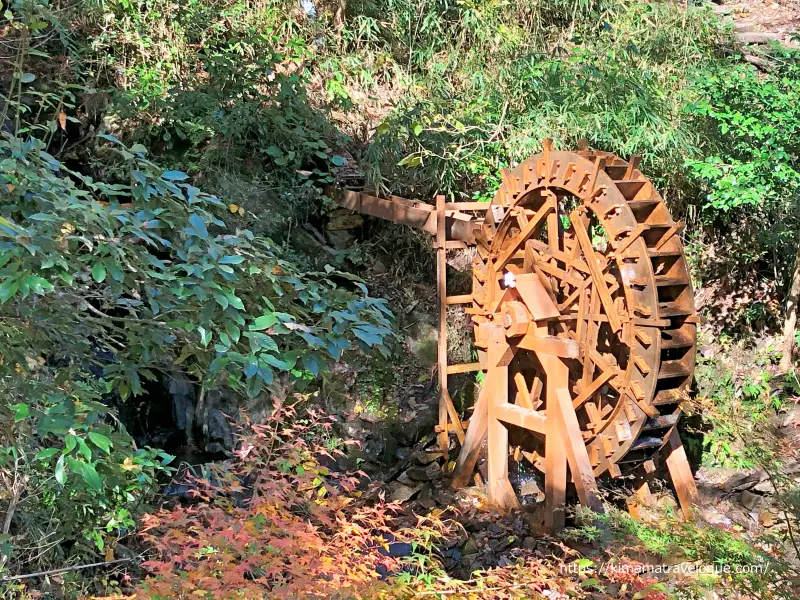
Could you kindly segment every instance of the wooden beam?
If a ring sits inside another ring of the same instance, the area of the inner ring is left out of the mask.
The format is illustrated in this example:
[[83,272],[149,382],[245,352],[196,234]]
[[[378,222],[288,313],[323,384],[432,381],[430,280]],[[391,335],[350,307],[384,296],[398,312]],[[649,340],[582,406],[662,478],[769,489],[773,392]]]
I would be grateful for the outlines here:
[[568,389],[563,383],[567,381],[568,373],[564,364],[565,373],[561,378],[563,384],[556,389],[557,404],[559,415],[559,427],[562,441],[565,445],[568,462],[580,501],[584,505],[599,513],[604,513],[604,508],[599,498],[596,480],[593,471]]
[[508,345],[502,328],[498,325],[492,325],[489,332],[489,340],[487,361],[488,371],[495,376],[487,378],[488,400],[487,453],[487,491],[489,501],[502,513],[519,507],[519,503],[508,478],[508,459],[509,455],[508,430],[499,419],[500,412],[511,406],[508,402],[508,365],[503,365]]
[[560,312],[550,297],[540,279],[536,273],[527,273],[516,276],[516,289],[532,316],[534,320],[539,320],[560,317]]
[[503,422],[524,428],[539,433],[546,433],[546,417],[543,415],[530,409],[510,404],[494,407],[494,413],[497,419]]
[[448,427],[449,423],[448,410],[446,397],[449,397],[447,389],[447,376],[448,372],[447,359],[447,315],[446,300],[447,296],[446,275],[446,253],[445,208],[445,199],[444,195],[437,195],[436,200],[436,212],[437,218],[436,239],[438,246],[436,251],[437,267],[437,291],[439,312],[438,321],[437,356],[439,381],[439,425],[441,429],[438,435],[439,448],[446,463],[449,455],[449,442]]
[[536,333],[535,326],[530,326],[527,334],[516,343],[518,347],[528,350],[564,358],[576,359],[580,357],[580,344],[576,341],[547,335],[542,337]]
[[463,444],[465,437],[464,428],[457,411],[456,410],[453,402],[447,390],[444,391],[444,396],[450,421],[453,425],[453,429],[460,444]]
[[598,261],[588,235],[587,229],[579,212],[576,210],[571,213],[570,218],[578,240],[590,271],[594,286],[597,290],[609,321],[612,331],[616,332],[621,329],[621,322],[605,281],[601,266]]
[[609,380],[615,375],[615,371],[613,369],[609,369],[602,372],[601,375],[597,378],[571,402],[575,410],[579,407],[588,400]]
[[447,375],[473,372],[481,370],[481,365],[478,361],[473,363],[469,363],[449,365],[446,368]]
[[688,520],[693,517],[693,505],[697,503],[698,494],[695,481],[683,446],[677,429],[675,426],[669,435],[665,448],[666,452],[666,462],[675,488],[684,517]]
[[446,297],[446,304],[449,305],[467,304],[472,303],[473,299],[472,294],[465,294],[461,295],[457,295],[451,296]]
[[541,222],[553,208],[552,202],[545,202],[530,220],[513,242],[498,258],[494,265],[495,271],[500,272],[505,266],[509,260],[511,260],[527,238],[534,232]]

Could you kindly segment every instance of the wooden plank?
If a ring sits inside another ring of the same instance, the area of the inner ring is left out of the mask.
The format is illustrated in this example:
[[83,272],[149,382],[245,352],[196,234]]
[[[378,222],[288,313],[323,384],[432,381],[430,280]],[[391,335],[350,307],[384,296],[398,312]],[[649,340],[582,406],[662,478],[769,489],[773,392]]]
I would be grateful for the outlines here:
[[468,304],[473,302],[473,298],[472,294],[466,294],[462,295],[458,295],[450,296],[446,297],[446,304],[449,305]]
[[621,329],[621,322],[615,306],[608,289],[602,270],[602,268],[598,261],[588,235],[588,232],[582,218],[577,210],[571,213],[570,218],[579,243],[580,244],[593,281],[594,288],[598,291],[601,302],[609,319],[609,324],[615,333]]
[[557,405],[559,413],[559,426],[562,440],[565,445],[568,462],[580,501],[584,505],[599,513],[603,513],[604,509],[598,495],[597,485],[593,471],[568,389],[568,372],[565,364],[560,379],[561,383],[556,390]]
[[481,365],[478,361],[473,363],[468,363],[448,365],[446,368],[446,372],[448,375],[464,373],[473,372],[481,370]]
[[444,210],[445,200],[444,195],[437,195],[436,200],[436,209],[437,221],[436,240],[440,246],[436,249],[437,269],[437,291],[439,312],[438,323],[437,355],[440,393],[439,398],[439,425],[441,429],[438,435],[438,439],[440,451],[447,462],[449,453],[449,440],[448,429],[449,419],[446,399],[447,393],[447,376],[448,372],[447,359],[447,327],[446,318],[447,314],[446,301],[447,296],[446,289],[446,255],[445,244],[446,240]]
[[487,468],[487,489],[489,501],[502,513],[519,507],[519,503],[508,478],[508,459],[509,455],[508,430],[499,419],[499,411],[509,406],[508,401],[508,368],[504,360],[508,347],[502,328],[497,325],[492,325],[489,334],[488,356],[487,361],[488,371],[495,375],[490,380],[488,387]]
[[639,165],[641,161],[641,156],[637,155],[632,155],[629,160],[623,180],[630,180],[633,178],[633,174],[634,170],[638,169]]
[[[544,368],[549,382],[547,388],[546,432],[545,443],[545,527],[551,530],[556,531],[563,529],[565,522],[566,489],[567,477],[567,459],[566,448],[560,434],[560,419],[558,407],[557,386],[553,385],[558,377],[549,366],[549,361],[561,363],[560,359],[545,356]],[[561,377],[568,379],[568,373]]]
[[563,358],[567,358],[576,359],[580,357],[580,344],[576,341],[547,335],[543,336],[537,335],[534,328],[529,328],[528,333],[520,339],[517,345],[520,348]]
[[549,319],[559,317],[560,313],[557,307],[547,293],[542,283],[537,274],[533,273],[527,273],[516,276],[516,289],[528,309],[535,320]]
[[445,203],[445,210],[449,211],[453,210],[458,211],[488,211],[491,205],[491,202],[457,202],[453,203]]
[[677,428],[673,428],[669,435],[665,449],[667,454],[666,461],[679,501],[684,516],[687,520],[693,517],[693,505],[697,503],[698,494],[695,481],[683,446]]
[[510,404],[494,407],[494,413],[496,418],[503,422],[514,425],[539,433],[546,433],[546,417],[543,415],[530,409]]
[[495,271],[500,272],[505,266],[509,260],[511,260],[527,238],[534,232],[541,222],[553,208],[551,203],[545,202],[530,220],[510,246],[504,250],[502,254],[498,257],[497,261],[494,266]]
[[683,221],[679,221],[671,226],[662,236],[660,240],[655,244],[655,250],[661,250],[666,243],[678,232],[684,228],[685,224]]
[[517,401],[517,405],[524,407],[522,408],[533,409],[533,402],[523,373],[517,371],[514,375],[514,381],[518,392]]
[[453,401],[446,389],[444,392],[444,397],[446,404],[449,417],[453,427],[453,429],[460,444],[463,444],[465,437],[464,428],[457,411],[456,410]]
[[582,404],[588,400],[609,380],[615,375],[615,370],[609,369],[602,372],[600,376],[597,378],[572,401],[572,404],[575,409],[579,408]]

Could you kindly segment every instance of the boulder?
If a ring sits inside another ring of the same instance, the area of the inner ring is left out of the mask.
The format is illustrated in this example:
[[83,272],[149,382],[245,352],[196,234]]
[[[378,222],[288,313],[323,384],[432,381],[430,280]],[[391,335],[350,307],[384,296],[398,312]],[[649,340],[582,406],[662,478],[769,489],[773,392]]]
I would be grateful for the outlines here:
[[740,499],[740,503],[749,511],[754,511],[759,505],[761,503],[762,497],[747,490],[741,491]]

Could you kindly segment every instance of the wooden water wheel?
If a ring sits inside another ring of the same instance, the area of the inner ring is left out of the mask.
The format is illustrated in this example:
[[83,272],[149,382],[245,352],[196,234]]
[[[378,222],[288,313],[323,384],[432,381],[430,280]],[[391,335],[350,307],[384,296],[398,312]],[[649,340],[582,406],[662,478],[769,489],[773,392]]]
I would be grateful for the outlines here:
[[[395,197],[384,199],[362,193],[346,192],[340,203],[352,209],[415,226],[437,235],[440,331],[446,327],[447,305],[464,304],[471,317],[478,363],[448,366],[446,335],[439,335],[440,449],[447,456],[452,432],[461,445],[453,477],[454,487],[469,484],[482,448],[486,448],[488,497],[502,512],[519,505],[508,477],[509,456],[522,457],[545,474],[546,522],[555,529],[563,525],[566,485],[572,480],[582,503],[600,511],[596,480],[602,474],[635,476],[640,495],[647,495],[647,476],[654,471],[653,456],[663,450],[683,509],[688,516],[696,489],[676,428],[681,404],[690,386],[695,362],[696,317],[692,288],[677,224],[652,184],[638,169],[638,157],[626,160],[584,147],[575,152],[555,151],[546,139],[541,153],[502,173],[503,182],[491,203],[446,203],[438,196],[436,206]],[[471,293],[447,297],[445,254],[447,249],[476,244]],[[448,393],[448,375],[483,370],[483,383],[465,431]]]

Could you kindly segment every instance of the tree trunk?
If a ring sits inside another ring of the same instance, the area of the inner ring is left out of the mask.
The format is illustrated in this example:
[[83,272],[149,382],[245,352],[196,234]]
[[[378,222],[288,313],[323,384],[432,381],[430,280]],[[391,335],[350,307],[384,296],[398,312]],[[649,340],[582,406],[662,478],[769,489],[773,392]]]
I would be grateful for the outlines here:
[[780,373],[787,373],[792,367],[792,357],[795,341],[795,334],[797,322],[797,313],[798,301],[800,301],[800,246],[798,246],[793,272],[791,287],[787,299],[782,348],[782,356],[779,365]]

